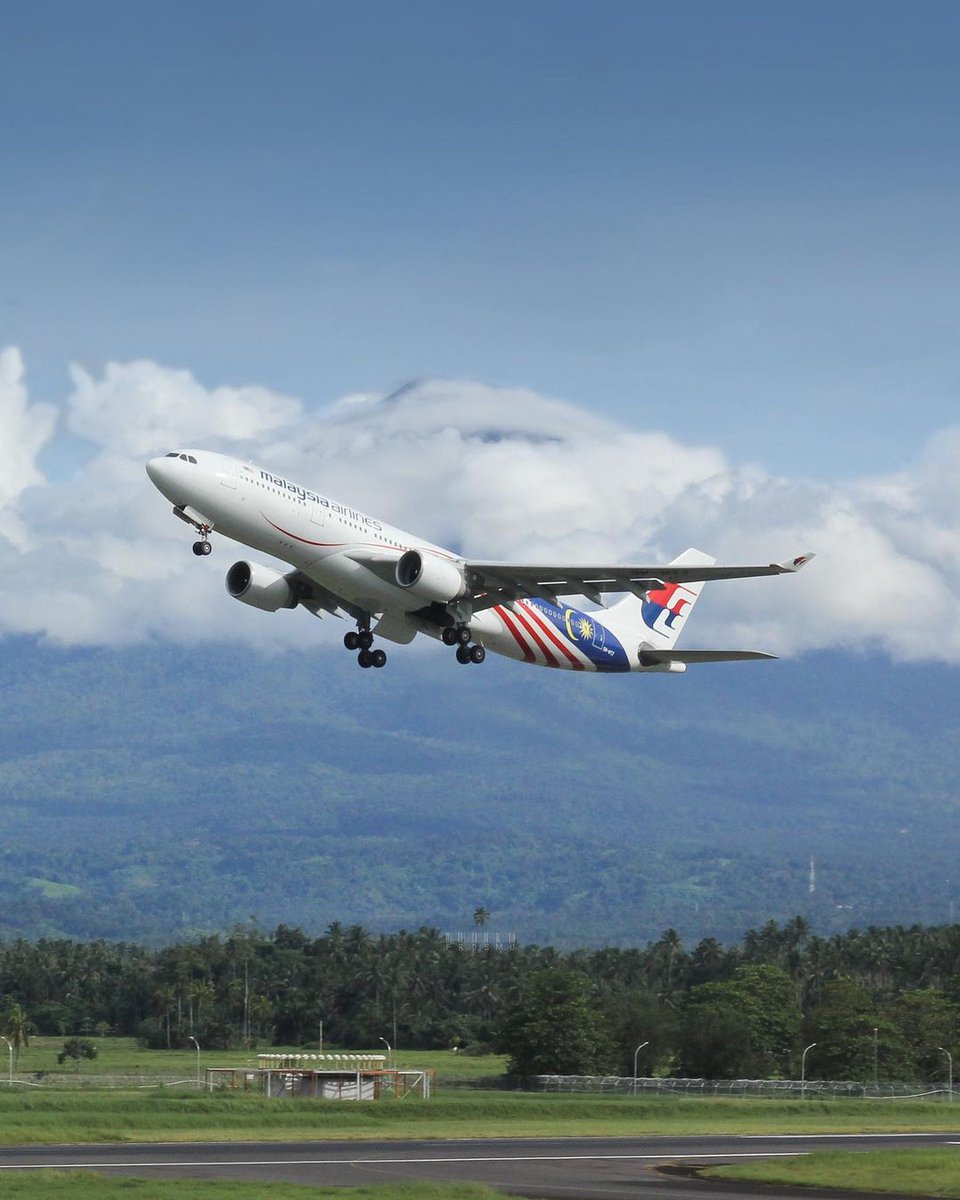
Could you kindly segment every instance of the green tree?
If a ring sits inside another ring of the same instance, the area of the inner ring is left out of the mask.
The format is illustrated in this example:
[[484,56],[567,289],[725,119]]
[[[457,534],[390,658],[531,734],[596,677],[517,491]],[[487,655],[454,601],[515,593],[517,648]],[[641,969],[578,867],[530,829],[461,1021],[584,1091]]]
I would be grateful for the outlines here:
[[[891,1005],[888,1015],[903,1038],[905,1045],[904,1077],[930,1081],[943,1079],[945,1071],[944,1049],[960,1060],[960,1008],[949,1000],[942,991],[934,987],[906,991]],[[888,1075],[892,1064],[885,1060],[884,1065]],[[887,1045],[884,1057],[887,1061],[891,1049]]]
[[865,988],[851,978],[841,976],[824,985],[820,1002],[810,1012],[805,1023],[805,1039],[817,1044],[812,1068],[820,1078],[872,1082],[876,1073],[878,1078],[900,1078],[911,1072],[905,1065],[905,1048],[902,1035],[893,1022],[877,1013]]
[[603,1021],[591,1000],[589,978],[582,973],[561,968],[548,968],[531,974],[517,1000],[506,1009],[500,1024],[498,1041],[502,1050],[510,1056],[508,1067],[510,1073],[519,1075],[556,1074],[596,1074],[611,1070],[614,1055]]
[[4,1017],[3,1032],[13,1047],[15,1059],[18,1063],[21,1049],[29,1045],[29,1036],[34,1031],[32,1024],[28,1019],[22,1006],[15,1001],[8,1009]]
[[74,1037],[67,1039],[57,1057],[58,1064],[62,1065],[69,1059],[74,1060],[75,1068],[79,1072],[81,1060],[85,1059],[92,1060],[97,1057],[97,1049],[88,1039]]
[[796,1005],[793,981],[785,971],[767,964],[740,966],[729,981],[704,984],[690,990],[681,1023],[680,1064],[684,1074],[708,1078],[750,1077],[755,1078],[781,1077],[790,1072],[801,1024],[801,1014]]

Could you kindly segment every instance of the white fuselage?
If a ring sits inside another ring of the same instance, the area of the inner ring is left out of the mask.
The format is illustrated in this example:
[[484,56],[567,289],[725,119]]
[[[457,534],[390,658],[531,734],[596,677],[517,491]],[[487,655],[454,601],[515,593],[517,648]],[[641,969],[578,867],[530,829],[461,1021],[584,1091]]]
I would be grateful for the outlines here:
[[[441,626],[416,614],[427,604],[423,596],[398,584],[392,570],[401,554],[412,549],[462,568],[465,561],[450,551],[258,467],[211,451],[185,451],[151,460],[146,469],[153,483],[189,520],[290,565],[351,608],[373,617],[375,634],[404,643],[420,631],[439,638]],[[630,650],[630,629],[617,630],[597,619],[597,615],[540,599],[517,599],[468,615],[470,634],[489,651],[534,664],[586,671],[640,671],[636,647]]]

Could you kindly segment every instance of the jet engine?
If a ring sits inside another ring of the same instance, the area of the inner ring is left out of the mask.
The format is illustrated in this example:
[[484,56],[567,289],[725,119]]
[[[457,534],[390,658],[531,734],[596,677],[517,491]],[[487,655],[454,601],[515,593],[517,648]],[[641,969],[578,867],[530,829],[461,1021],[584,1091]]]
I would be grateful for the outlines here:
[[398,560],[395,571],[395,577],[398,585],[409,590],[426,601],[446,603],[464,596],[468,590],[462,571],[456,564],[433,554],[412,549],[405,552]]
[[267,612],[274,612],[281,608],[295,608],[298,602],[286,577],[273,568],[245,561],[238,561],[228,570],[225,582],[228,593],[233,597],[247,604]]

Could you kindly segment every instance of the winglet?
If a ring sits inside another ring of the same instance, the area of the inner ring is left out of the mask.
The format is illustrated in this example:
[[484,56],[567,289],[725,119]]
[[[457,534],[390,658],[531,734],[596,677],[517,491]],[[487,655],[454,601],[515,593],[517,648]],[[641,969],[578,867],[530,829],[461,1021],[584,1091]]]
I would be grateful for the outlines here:
[[780,572],[787,573],[793,573],[798,571],[815,557],[815,553],[808,553],[797,556],[789,561],[776,564]]

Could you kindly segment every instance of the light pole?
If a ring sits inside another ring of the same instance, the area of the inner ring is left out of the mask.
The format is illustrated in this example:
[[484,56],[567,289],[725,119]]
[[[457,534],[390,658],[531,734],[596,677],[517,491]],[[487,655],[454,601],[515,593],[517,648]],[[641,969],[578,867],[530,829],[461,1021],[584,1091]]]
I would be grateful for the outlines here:
[[8,1081],[12,1088],[13,1080],[13,1046],[9,1039],[5,1035],[0,1035],[0,1037],[7,1044],[8,1050],[9,1066]]
[[392,1048],[390,1044],[384,1036],[380,1036],[378,1040],[382,1041],[387,1048],[388,1054],[388,1064],[390,1061],[390,1056],[392,1056]]
[[645,1041],[636,1047],[634,1054],[633,1065],[633,1083],[632,1094],[635,1095],[637,1088],[637,1063],[639,1051],[649,1044],[649,1041]]
[[942,1047],[937,1048],[947,1057],[948,1063],[948,1101],[952,1101],[953,1085],[953,1078],[952,1055],[949,1051]]
[[801,1062],[801,1099],[805,1099],[805,1062],[807,1054],[810,1050],[817,1046],[817,1043],[812,1043],[803,1050]]
[[878,1090],[878,1028],[874,1026],[874,1078],[875,1090]]
[[196,1049],[196,1074],[197,1086],[199,1090],[201,1085],[200,1066],[200,1044],[194,1036],[190,1035],[187,1039],[193,1043]]

